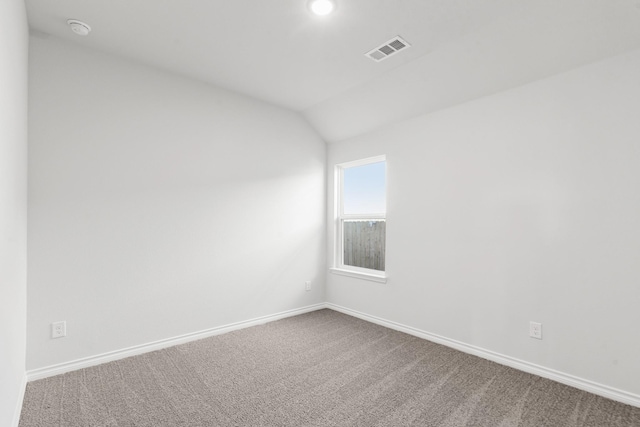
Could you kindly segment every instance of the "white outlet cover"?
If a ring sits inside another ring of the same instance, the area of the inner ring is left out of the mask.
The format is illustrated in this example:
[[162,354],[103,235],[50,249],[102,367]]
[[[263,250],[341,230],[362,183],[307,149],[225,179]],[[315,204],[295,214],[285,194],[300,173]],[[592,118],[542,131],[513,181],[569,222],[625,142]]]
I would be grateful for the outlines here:
[[66,321],[59,321],[61,322],[56,322],[52,323],[51,337],[55,339],[56,338],[66,337]]
[[542,324],[537,322],[530,322],[530,328],[529,333],[530,337],[542,340]]

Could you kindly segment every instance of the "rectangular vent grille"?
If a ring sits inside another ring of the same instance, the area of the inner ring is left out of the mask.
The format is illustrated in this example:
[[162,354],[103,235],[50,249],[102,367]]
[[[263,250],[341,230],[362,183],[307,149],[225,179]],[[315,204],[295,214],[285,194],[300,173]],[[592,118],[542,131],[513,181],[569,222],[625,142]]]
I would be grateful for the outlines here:
[[393,55],[399,51],[407,48],[411,46],[410,44],[400,37],[398,36],[371,50],[364,55],[375,61],[379,62]]

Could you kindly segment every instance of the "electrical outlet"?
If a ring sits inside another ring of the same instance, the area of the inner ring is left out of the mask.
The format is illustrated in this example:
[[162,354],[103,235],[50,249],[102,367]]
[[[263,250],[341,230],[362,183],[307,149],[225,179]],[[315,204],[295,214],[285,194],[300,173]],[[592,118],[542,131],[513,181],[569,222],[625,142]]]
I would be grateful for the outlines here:
[[307,291],[311,291],[311,281],[305,281],[305,290]]
[[59,321],[61,322],[56,322],[52,323],[51,338],[58,338],[65,337],[66,335],[66,321]]
[[529,332],[530,337],[542,340],[542,324],[540,323],[535,322],[531,321],[530,323],[530,327]]

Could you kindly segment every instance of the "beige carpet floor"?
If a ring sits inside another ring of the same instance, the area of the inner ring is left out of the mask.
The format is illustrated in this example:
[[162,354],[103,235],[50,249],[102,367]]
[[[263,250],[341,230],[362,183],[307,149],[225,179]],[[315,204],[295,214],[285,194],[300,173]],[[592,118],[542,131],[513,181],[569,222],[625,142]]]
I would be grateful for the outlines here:
[[27,387],[20,427],[169,426],[393,426],[579,427],[640,426],[640,408],[631,407],[408,335],[329,310],[314,312],[29,383]]

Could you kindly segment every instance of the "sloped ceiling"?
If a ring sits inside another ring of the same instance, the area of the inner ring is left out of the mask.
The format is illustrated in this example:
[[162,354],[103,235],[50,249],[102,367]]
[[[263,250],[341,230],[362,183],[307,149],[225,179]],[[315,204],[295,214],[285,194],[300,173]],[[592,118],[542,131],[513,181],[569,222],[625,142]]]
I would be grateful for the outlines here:
[[[301,112],[328,142],[340,141],[419,114],[434,111],[517,86],[640,47],[640,0],[339,0],[336,12],[328,17],[316,17],[309,12],[306,0],[26,0],[31,30],[162,68]],[[367,51],[398,35],[410,42],[412,47],[378,63],[364,56]],[[87,22],[93,30],[88,37],[75,36],[67,27],[66,20],[72,18]]]

